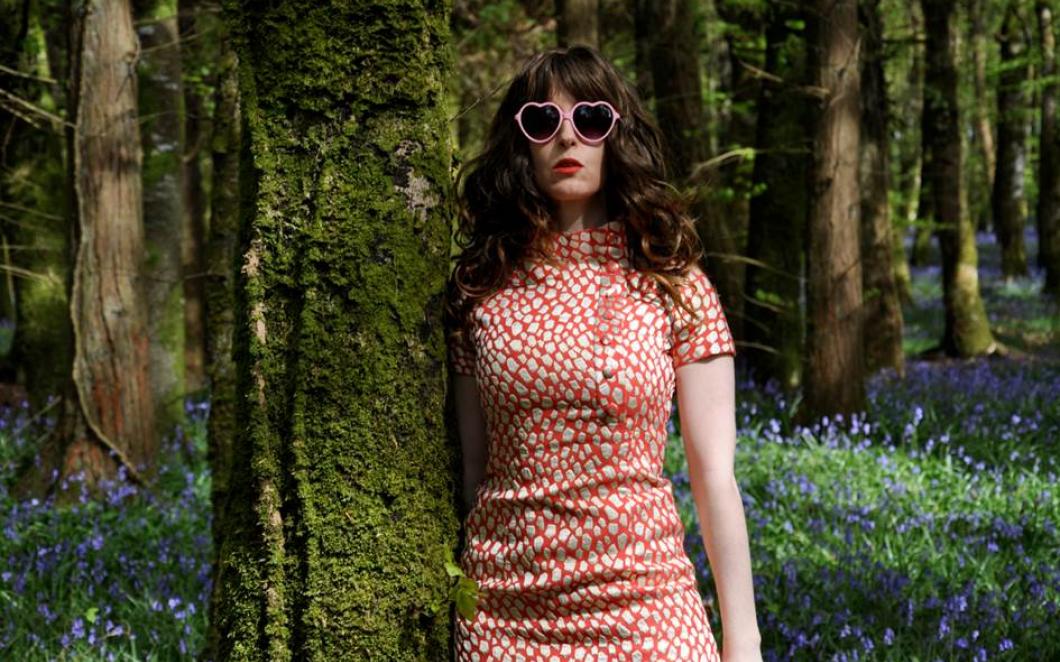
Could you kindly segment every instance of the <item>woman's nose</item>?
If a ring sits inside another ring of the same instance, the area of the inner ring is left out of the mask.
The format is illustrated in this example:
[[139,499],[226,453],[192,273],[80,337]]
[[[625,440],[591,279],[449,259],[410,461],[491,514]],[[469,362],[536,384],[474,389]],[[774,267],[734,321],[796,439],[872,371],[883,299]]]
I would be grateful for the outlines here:
[[577,136],[573,128],[573,120],[568,118],[564,118],[561,123],[557,136],[558,139],[565,144],[571,144],[576,141]]

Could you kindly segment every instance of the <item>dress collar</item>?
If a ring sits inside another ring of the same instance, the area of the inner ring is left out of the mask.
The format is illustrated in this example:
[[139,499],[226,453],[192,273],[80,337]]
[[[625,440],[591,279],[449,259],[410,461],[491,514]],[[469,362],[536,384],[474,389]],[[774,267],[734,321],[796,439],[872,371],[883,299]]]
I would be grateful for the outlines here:
[[564,232],[555,232],[550,235],[554,238],[553,252],[556,257],[582,261],[590,259],[604,260],[606,259],[621,260],[626,257],[626,234],[623,221],[614,220],[597,227]]

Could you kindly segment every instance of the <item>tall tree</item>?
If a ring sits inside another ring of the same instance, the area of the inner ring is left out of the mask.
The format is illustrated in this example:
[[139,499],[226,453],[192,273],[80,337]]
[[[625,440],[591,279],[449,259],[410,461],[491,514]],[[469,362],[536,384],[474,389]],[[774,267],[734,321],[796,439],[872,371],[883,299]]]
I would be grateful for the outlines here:
[[[905,304],[912,304],[912,282],[910,270],[910,259],[904,246],[908,228],[915,228],[923,196],[921,192],[922,180],[922,159],[923,153],[920,128],[922,113],[924,59],[922,41],[922,20],[918,3],[906,3],[905,8],[909,26],[910,46],[905,55],[908,59],[908,76],[894,81],[901,90],[901,95],[895,101],[897,107],[904,108],[906,112],[894,114],[893,121],[902,136],[897,145],[899,162],[897,187],[900,191],[901,204],[898,211],[898,222],[894,226],[893,256],[896,284],[901,302]],[[889,57],[899,57],[896,53]],[[885,57],[885,62],[892,61]],[[888,18],[885,12],[882,17]]]
[[240,106],[244,130],[240,160],[240,240],[234,351],[237,372],[235,441],[224,518],[226,533],[217,559],[221,588],[215,613],[219,659],[329,659],[443,660],[450,649],[452,615],[445,561],[456,543],[459,526],[454,500],[455,444],[446,420],[442,298],[449,265],[451,206],[447,197],[452,163],[445,93],[452,66],[448,2],[322,2],[229,0],[223,5],[239,62]]
[[184,234],[184,192],[182,155],[184,151],[183,73],[180,52],[175,0],[135,0],[134,6],[141,49],[139,64],[139,98],[143,155],[143,219],[147,256],[144,286],[146,291],[151,364],[151,381],[156,403],[156,424],[160,435],[166,435],[182,420],[185,390],[184,367],[184,310],[181,248]]
[[745,272],[744,339],[745,357],[756,379],[763,383],[773,378],[785,388],[795,389],[802,379],[803,339],[802,286],[809,178],[796,174],[809,172],[812,138],[805,129],[812,123],[813,109],[804,86],[810,76],[806,62],[807,43],[799,24],[804,21],[804,14],[798,4],[770,3],[764,10],[766,53],[757,108],[753,186],[762,191],[750,201],[746,254],[750,261]]
[[[150,382],[146,299],[142,279],[144,236],[142,213],[141,150],[138,124],[136,63],[139,50],[128,0],[93,0],[80,12],[72,14],[71,85],[69,97],[73,116],[67,135],[74,218],[69,301],[74,334],[74,360],[58,423],[41,448],[41,463],[23,475],[22,487],[37,491],[51,486],[52,471],[57,468],[59,482],[82,470],[91,492],[105,479],[116,478],[120,466],[133,478],[146,482],[157,470],[158,437],[154,427],[155,414]],[[59,499],[76,498],[72,493],[63,493]]]
[[694,211],[698,219],[698,230],[707,253],[715,258],[708,260],[707,268],[727,309],[735,316],[740,307],[740,276],[742,271],[731,257],[738,253],[731,225],[732,221],[713,208],[701,183],[691,180],[698,167],[709,158],[709,146],[702,98],[700,64],[698,59],[699,41],[696,31],[695,3],[690,0],[660,0],[650,4],[649,12],[639,17],[647,22],[648,58],[652,65],[653,90],[655,95],[655,114],[666,142],[671,178],[681,186],[695,189]]
[[863,256],[864,326],[874,331],[865,334],[866,367],[870,372],[882,367],[894,368],[899,374],[904,374],[903,329],[902,313],[895,277],[895,234],[891,217],[890,191],[889,124],[889,102],[884,74],[883,28],[879,0],[861,0],[859,11],[862,35],[860,99],[861,103],[861,124],[859,178],[861,201],[861,252]]
[[[983,177],[980,182],[985,183],[984,191],[993,191],[996,166],[996,156],[993,133],[989,111],[991,106],[987,81],[987,44],[988,8],[985,0],[966,0],[969,30],[969,49],[972,57],[974,92],[976,102],[973,106],[976,141],[982,154],[984,168]],[[977,228],[984,231],[991,225],[990,220],[991,207],[985,204],[982,209],[985,213],[978,217]]]
[[804,420],[825,413],[862,411],[865,404],[862,287],[862,261],[860,247],[859,153],[861,118],[859,38],[857,0],[815,0],[809,23],[810,61],[816,87],[821,90],[820,113],[814,127],[814,144],[807,256],[807,310],[805,398],[799,416]]
[[578,44],[585,44],[599,49],[599,0],[555,0],[556,20],[556,32],[557,44],[562,47]]
[[1054,19],[1052,3],[1039,0],[1036,4],[1039,34],[1042,47],[1042,78],[1045,82],[1041,94],[1041,110],[1039,184],[1039,195],[1037,205],[1039,240],[1038,265],[1045,269],[1045,280],[1043,290],[1060,300],[1060,132],[1057,125],[1058,99],[1057,68]]
[[182,277],[184,308],[184,361],[185,391],[200,392],[206,385],[205,364],[206,325],[205,316],[205,281],[206,193],[203,185],[202,158],[209,134],[200,87],[206,87],[200,72],[208,65],[205,34],[198,29],[201,7],[199,0],[177,0],[180,51],[185,82],[183,86],[184,126],[185,149],[181,159],[183,224],[182,243]]
[[1024,188],[1027,138],[1029,127],[1028,116],[1029,102],[1025,86],[1029,73],[1029,60],[1027,56],[1029,37],[1025,33],[1016,0],[1009,0],[999,36],[1001,65],[997,97],[998,109],[998,153],[992,200],[994,228],[1001,250],[1001,270],[1006,278],[1027,275],[1027,262],[1023,236],[1027,205]]
[[924,115],[926,176],[930,181],[934,206],[939,224],[936,230],[941,253],[945,325],[940,347],[947,355],[965,357],[994,352],[997,346],[990,329],[979,289],[976,246],[974,228],[964,208],[961,191],[962,158],[955,58],[955,0],[921,0],[927,34],[932,36],[926,43],[926,67],[924,97]]

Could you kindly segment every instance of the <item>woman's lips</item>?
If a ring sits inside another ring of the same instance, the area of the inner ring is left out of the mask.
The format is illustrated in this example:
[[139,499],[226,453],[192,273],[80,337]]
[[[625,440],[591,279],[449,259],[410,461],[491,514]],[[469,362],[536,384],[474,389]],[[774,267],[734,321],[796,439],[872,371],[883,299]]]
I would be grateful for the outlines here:
[[553,169],[556,172],[566,174],[574,173],[583,167],[581,164],[572,160],[564,160],[557,164]]

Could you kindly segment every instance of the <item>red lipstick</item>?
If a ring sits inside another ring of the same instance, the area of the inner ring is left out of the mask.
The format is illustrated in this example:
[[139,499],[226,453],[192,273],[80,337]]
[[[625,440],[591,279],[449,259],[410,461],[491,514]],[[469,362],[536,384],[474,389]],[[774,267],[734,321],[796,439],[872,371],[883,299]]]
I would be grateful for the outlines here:
[[583,167],[581,163],[575,159],[567,157],[560,160],[552,167],[554,171],[564,174],[570,174],[576,172]]

